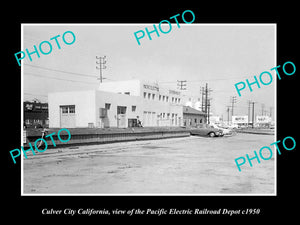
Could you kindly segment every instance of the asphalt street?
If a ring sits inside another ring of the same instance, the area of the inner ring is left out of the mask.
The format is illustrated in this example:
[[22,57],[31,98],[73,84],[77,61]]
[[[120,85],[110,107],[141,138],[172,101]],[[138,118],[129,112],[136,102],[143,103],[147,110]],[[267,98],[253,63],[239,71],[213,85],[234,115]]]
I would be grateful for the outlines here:
[[242,172],[238,171],[234,159],[245,155],[254,156],[253,151],[269,145],[276,140],[273,135],[263,135],[239,133],[233,136],[212,138],[193,136],[189,137],[117,143],[97,145],[77,146],[49,149],[43,153],[32,155],[23,160],[23,194],[112,194],[179,195],[236,195],[252,194],[275,195],[275,153],[271,159],[258,164],[256,160],[252,160],[253,168],[246,162],[242,167]]

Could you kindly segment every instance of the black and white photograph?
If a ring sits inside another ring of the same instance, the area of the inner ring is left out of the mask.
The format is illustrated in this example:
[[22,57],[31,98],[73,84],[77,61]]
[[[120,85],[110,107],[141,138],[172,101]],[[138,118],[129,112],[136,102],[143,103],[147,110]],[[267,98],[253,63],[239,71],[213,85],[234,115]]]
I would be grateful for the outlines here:
[[[275,142],[276,118],[276,80],[272,68],[276,67],[276,24],[182,24],[166,23],[158,25],[146,24],[45,24],[22,24],[23,47],[26,51],[22,60],[23,101],[23,133],[26,149],[31,145],[43,152],[26,152],[27,158],[22,158],[23,169],[22,190],[24,195],[59,194],[78,195],[154,195],[276,195],[276,154],[272,154],[270,143]],[[59,130],[67,128],[69,132],[69,142],[61,142],[58,133],[63,141],[68,138],[68,132]],[[270,147],[259,151],[264,145]],[[293,67],[287,64],[287,70]],[[260,74],[269,70],[269,74]]]
[[230,2],[184,6],[177,3],[167,4],[148,2],[116,4],[110,7],[102,2],[73,2],[47,3],[22,2],[5,8],[6,14],[2,13],[3,31],[3,58],[2,94],[3,162],[5,178],[3,184],[5,194],[3,215],[9,219],[22,218],[22,222],[87,223],[112,223],[120,221],[125,224],[136,219],[172,223],[172,219],[188,224],[189,220],[214,223],[214,219],[248,221],[291,219],[297,214],[298,207],[293,204],[297,194],[298,153],[297,149],[297,58],[296,43],[297,33],[295,5],[287,2],[265,5],[253,2],[236,4]]

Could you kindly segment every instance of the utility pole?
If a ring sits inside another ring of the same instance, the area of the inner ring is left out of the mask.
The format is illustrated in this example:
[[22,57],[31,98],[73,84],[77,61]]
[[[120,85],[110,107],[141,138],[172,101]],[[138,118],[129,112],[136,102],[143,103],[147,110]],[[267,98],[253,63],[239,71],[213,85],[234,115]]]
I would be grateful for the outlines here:
[[209,119],[208,110],[209,104],[210,106],[209,99],[210,101],[208,94],[209,96],[209,94],[212,90],[208,88],[208,84],[207,82],[205,88],[204,92],[205,94],[205,98],[204,113],[205,111],[207,122]]
[[204,108],[205,104],[204,103],[205,89],[204,87],[200,87],[200,93],[202,96],[201,104],[201,108],[202,112],[204,112]]
[[100,70],[100,76],[99,78],[101,84],[103,80],[104,79],[102,75],[102,70],[107,68],[106,67],[105,65],[106,63],[106,56],[102,57],[100,57],[96,56],[96,60],[97,59],[100,61],[96,61],[96,64],[100,65],[98,66],[100,67],[96,66],[97,67],[95,68]]
[[236,96],[231,96],[232,110],[232,117],[234,114],[234,103],[236,103]]
[[[212,90],[208,88],[208,83],[206,83],[205,89],[204,91],[204,87],[202,93],[203,94],[203,92],[205,96],[204,111],[206,115],[206,119],[207,123],[209,121],[208,108],[210,106],[210,102],[208,102],[212,99],[210,97],[209,99],[209,94]],[[203,95],[202,94],[202,101],[203,103]]]
[[252,102],[252,128],[254,128],[254,106],[255,102]]
[[230,106],[227,106],[227,125],[229,125],[229,118]]
[[248,126],[249,128],[250,120],[250,114],[251,104],[251,100],[248,100]]
[[177,80],[177,88],[178,86],[180,90],[186,90],[186,82],[188,81],[184,80]]
[[207,120],[208,120],[207,124],[211,123],[210,122],[210,115],[209,117],[210,111],[210,99],[208,99],[208,104],[207,108],[208,106]]
[[208,105],[208,83],[206,83],[205,90],[205,112],[207,117],[207,113],[208,107],[207,109]]

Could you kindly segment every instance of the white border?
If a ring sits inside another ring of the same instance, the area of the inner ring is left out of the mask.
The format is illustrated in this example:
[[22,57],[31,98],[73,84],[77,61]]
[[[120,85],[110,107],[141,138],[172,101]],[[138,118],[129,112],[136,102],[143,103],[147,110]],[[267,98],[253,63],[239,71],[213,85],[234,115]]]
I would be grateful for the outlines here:
[[[149,193],[123,194],[118,193],[116,194],[101,194],[79,193],[66,193],[62,194],[58,193],[48,193],[44,194],[40,193],[24,193],[23,172],[23,153],[21,150],[21,196],[277,196],[277,154],[274,154],[274,161],[275,165],[274,172],[274,193],[266,194],[253,193],[237,194],[232,193],[216,194],[191,194],[171,193],[173,194],[165,193],[157,193],[153,194]],[[95,24],[96,23],[71,23],[65,24],[57,23],[42,23],[38,24],[34,23],[21,23],[21,50],[25,49],[24,48],[23,43],[23,25],[38,26],[88,26],[125,26],[135,26],[139,25],[142,26],[152,24],[154,23],[137,23],[121,24],[115,23],[111,24],[103,23],[104,24],[99,23]],[[191,24],[180,24],[180,26],[193,26],[197,25],[204,26],[260,26],[274,26],[275,31],[274,33],[275,37],[274,41],[275,45],[274,63],[275,61],[274,67],[277,66],[277,23],[228,23],[224,24],[214,23],[205,23],[201,24],[197,23]],[[21,141],[20,145],[23,146],[23,91],[24,93],[23,84],[23,61],[21,61]],[[275,80],[275,105],[274,110],[275,132],[275,136],[274,143],[277,138],[277,79],[273,79]],[[273,151],[277,153],[276,149]]]

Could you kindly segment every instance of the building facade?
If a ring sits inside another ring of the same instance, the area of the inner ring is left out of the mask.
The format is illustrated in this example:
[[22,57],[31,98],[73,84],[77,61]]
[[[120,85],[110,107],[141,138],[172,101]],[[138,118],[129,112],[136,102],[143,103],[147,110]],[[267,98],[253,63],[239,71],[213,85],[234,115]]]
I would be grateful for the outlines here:
[[243,115],[239,116],[232,116],[232,124],[234,125],[243,126],[247,126],[249,121],[248,120],[248,116],[246,115]]
[[49,105],[49,127],[64,127],[68,128],[75,127],[117,127],[122,128],[136,126],[140,120],[143,127],[160,126],[181,126],[183,122],[183,113],[181,103],[181,96],[179,91],[164,89],[157,84],[138,80],[133,80],[129,81],[125,81],[101,83],[98,90],[63,92],[49,93],[48,97]]
[[206,114],[203,112],[195,109],[189,106],[183,106],[183,126],[190,127],[196,127],[197,125],[206,123]]
[[48,116],[48,103],[42,103],[34,101],[35,102],[25,101],[23,104],[24,117],[23,118],[24,126],[29,127],[48,127],[49,123]]
[[270,127],[272,123],[272,118],[269,116],[256,116],[256,123],[255,125],[259,127]]

